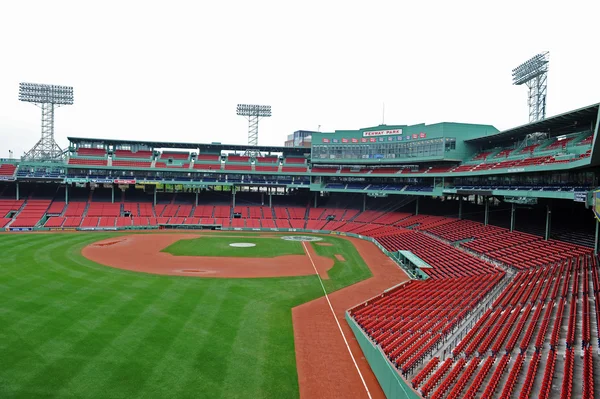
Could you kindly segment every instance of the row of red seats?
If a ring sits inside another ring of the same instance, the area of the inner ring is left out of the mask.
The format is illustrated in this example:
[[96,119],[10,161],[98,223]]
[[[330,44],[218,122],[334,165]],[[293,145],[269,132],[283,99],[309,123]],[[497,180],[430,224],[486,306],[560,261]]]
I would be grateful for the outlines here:
[[107,166],[107,162],[109,162],[105,159],[97,159],[77,158],[69,158],[68,163],[70,165],[75,165],[96,166]]
[[495,357],[489,356],[486,360],[473,380],[464,396],[464,399],[474,399],[484,381],[485,380],[495,361]]
[[438,388],[434,393],[430,399],[442,399],[446,394],[459,375],[462,371],[467,361],[463,358],[460,358],[456,363],[448,375],[441,383]]
[[469,363],[465,371],[461,376],[448,395],[446,399],[456,399],[461,398],[461,395],[466,386],[468,382],[471,378],[478,366],[481,360],[479,357],[474,357]]
[[544,375],[542,380],[542,384],[540,388],[539,399],[548,399],[552,388],[552,379],[554,374],[557,356],[556,350],[552,349],[548,354]]
[[423,386],[419,391],[423,397],[427,397],[430,391],[441,381],[444,376],[450,369],[454,361],[450,358],[447,358],[442,364],[441,366]]
[[514,389],[516,383],[522,369],[525,357],[524,353],[519,353],[516,358],[509,373],[508,378],[505,383],[500,396],[502,398],[510,398]]
[[592,347],[588,347],[584,349],[583,360],[583,380],[582,399],[593,399],[595,390],[594,381],[593,358]]
[[564,364],[563,379],[561,387],[561,394],[560,398],[571,399],[572,395],[573,374],[574,364],[574,353],[572,349],[567,349],[565,353],[564,360]]

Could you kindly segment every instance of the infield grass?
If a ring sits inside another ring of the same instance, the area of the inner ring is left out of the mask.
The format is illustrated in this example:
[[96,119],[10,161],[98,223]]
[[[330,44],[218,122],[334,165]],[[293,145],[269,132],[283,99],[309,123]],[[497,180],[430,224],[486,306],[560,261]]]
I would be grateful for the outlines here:
[[[166,252],[177,256],[196,256],[227,257],[251,257],[268,258],[286,255],[305,255],[301,242],[283,240],[279,237],[271,238],[263,238],[243,236],[235,237],[206,236],[201,238],[180,240],[163,249],[162,252]],[[244,243],[255,244],[255,247],[230,247],[231,243]]]
[[[294,307],[323,295],[316,276],[254,279],[221,279],[150,275],[101,266],[82,257],[80,251],[86,244],[118,235],[113,233],[79,233],[75,234],[8,234],[0,236],[0,392],[1,398],[296,398],[299,394],[295,359],[291,311]],[[332,243],[331,247],[313,246],[320,255],[342,254],[347,262],[337,261],[325,283],[328,290],[338,289],[368,277],[370,272],[352,245],[343,239],[328,237],[324,241]]]

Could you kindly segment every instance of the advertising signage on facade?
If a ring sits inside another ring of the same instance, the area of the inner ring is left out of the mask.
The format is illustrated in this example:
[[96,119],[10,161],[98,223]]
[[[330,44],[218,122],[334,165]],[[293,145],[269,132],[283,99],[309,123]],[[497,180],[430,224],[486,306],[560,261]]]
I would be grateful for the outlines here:
[[364,137],[376,136],[397,135],[402,134],[402,129],[391,129],[389,130],[369,131],[364,131],[363,134]]
[[114,182],[116,184],[122,185],[135,184],[136,182],[136,180],[134,179],[115,179]]

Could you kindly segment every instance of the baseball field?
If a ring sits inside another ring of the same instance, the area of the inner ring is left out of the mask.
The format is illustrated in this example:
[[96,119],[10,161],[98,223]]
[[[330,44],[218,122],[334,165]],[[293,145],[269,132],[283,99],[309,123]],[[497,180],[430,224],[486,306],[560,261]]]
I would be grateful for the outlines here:
[[[51,234],[0,235],[0,398],[48,398],[164,398],[168,397],[245,398],[294,398],[300,395],[292,315],[293,308],[323,296],[323,290],[315,271],[317,267],[327,293],[331,293],[370,277],[372,273],[351,241],[336,237],[323,237],[317,242],[286,241],[275,235],[223,233],[219,235],[83,233],[55,233]],[[250,278],[255,267],[261,273]]]

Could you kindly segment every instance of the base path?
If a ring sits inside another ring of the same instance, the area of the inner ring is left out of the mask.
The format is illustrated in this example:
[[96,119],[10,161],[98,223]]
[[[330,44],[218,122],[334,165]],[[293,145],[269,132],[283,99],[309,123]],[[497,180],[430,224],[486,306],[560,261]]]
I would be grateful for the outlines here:
[[[268,258],[216,257],[178,256],[159,251],[180,240],[185,239],[202,238],[197,234],[134,234],[125,236],[98,241],[83,248],[81,255],[97,263],[112,267],[134,271],[156,274],[201,277],[240,278],[267,277],[296,276],[314,275],[314,269],[308,255],[291,255]],[[328,279],[327,271],[334,265],[333,259],[315,255],[313,257],[321,278]],[[235,237],[242,241],[243,237]]]
[[[292,309],[297,366],[301,398],[368,398],[367,393],[345,344],[325,297],[323,297]],[[329,299],[372,397],[381,399],[385,397],[352,332],[345,319],[346,310],[374,296],[381,294],[384,290],[409,279],[407,275],[389,258],[370,242],[354,238],[348,238],[354,245],[372,272],[373,277],[329,294]]]

